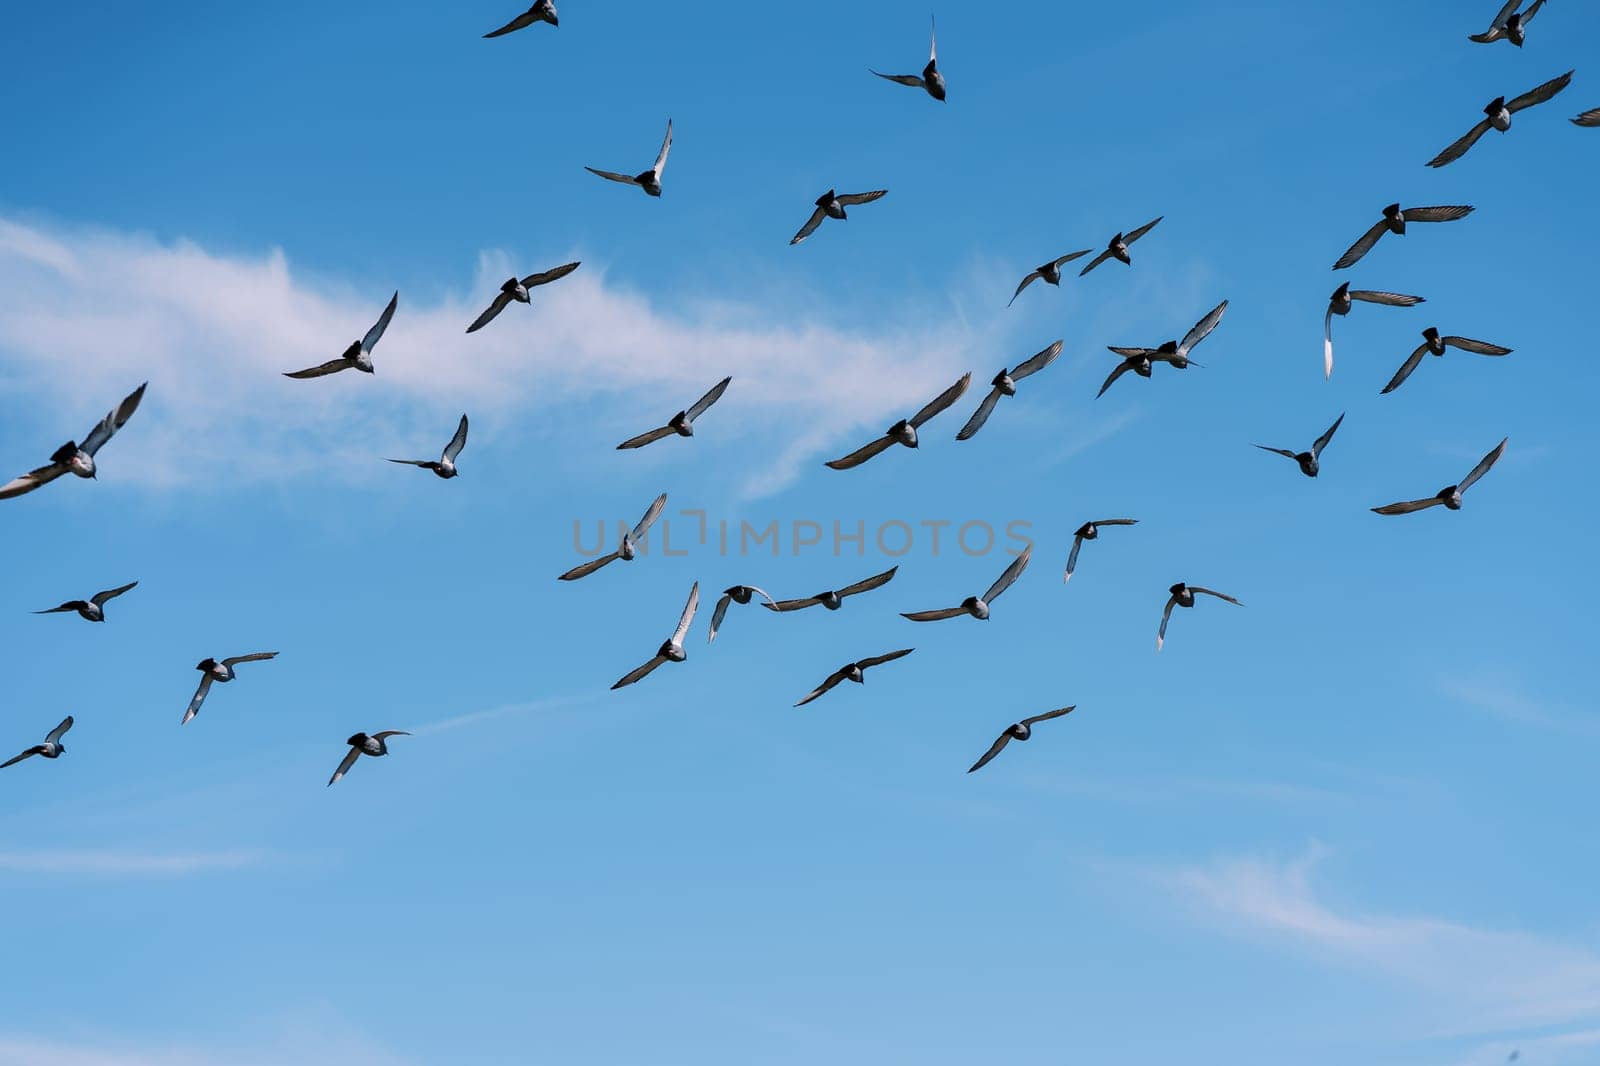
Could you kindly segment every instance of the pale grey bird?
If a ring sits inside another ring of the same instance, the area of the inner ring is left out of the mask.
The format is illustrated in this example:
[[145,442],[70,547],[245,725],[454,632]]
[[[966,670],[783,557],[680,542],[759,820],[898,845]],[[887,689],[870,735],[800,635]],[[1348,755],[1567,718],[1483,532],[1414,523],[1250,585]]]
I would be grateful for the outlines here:
[[769,608],[776,608],[776,603],[768,593],[756,586],[744,585],[736,585],[725,590],[717,603],[711,620],[708,643],[714,641],[727,612],[730,604],[748,605],[757,594],[764,600]]
[[1024,277],[1008,303],[1009,308],[1020,294],[1036,280],[1042,280],[1053,286],[1059,286],[1062,277],[1060,267],[1087,254],[1092,250],[1087,249],[1069,253],[1038,267]]
[[1010,564],[982,596],[969,596],[957,607],[918,612],[902,613],[903,617],[916,622],[927,622],[951,619],[965,614],[981,621],[989,620],[991,603],[1013,584],[1026,568],[1031,558],[1031,544]]
[[1571,122],[1576,125],[1582,127],[1591,128],[1600,127],[1600,108],[1596,108],[1585,112],[1572,119]]
[[916,75],[890,75],[871,70],[878,77],[910,87],[921,88],[936,100],[943,102],[946,98],[946,81],[937,69],[936,36],[936,26],[931,19],[930,44],[930,57],[920,76]]
[[830,461],[824,464],[833,470],[844,470],[859,466],[897,443],[912,449],[919,447],[917,431],[927,422],[953,405],[970,385],[972,373],[968,372],[909,419],[902,419],[890,427],[883,436],[842,458]]
[[662,492],[652,503],[640,521],[631,532],[625,533],[617,550],[579,565],[562,574],[558,579],[564,581],[578,580],[619,559],[630,563],[636,556],[646,534],[663,511],[668,495]]
[[48,734],[44,743],[29,748],[0,765],[0,769],[4,769],[33,756],[41,756],[48,759],[57,759],[66,750],[61,741],[63,736],[74,725],[74,717],[69,715]]
[[378,320],[369,330],[362,339],[352,342],[341,356],[319,366],[283,375],[295,379],[307,379],[316,378],[351,369],[370,374],[374,373],[374,365],[371,358],[373,350],[386,331],[397,309],[398,295],[397,290]]
[[1196,604],[1196,595],[1208,595],[1238,606],[1243,606],[1240,601],[1226,594],[1198,586],[1191,586],[1181,582],[1170,587],[1170,597],[1164,610],[1158,636],[1158,652],[1163,648],[1166,630],[1174,607],[1193,608]]
[[1389,306],[1410,307],[1425,302],[1424,297],[1372,290],[1352,290],[1348,281],[1332,293],[1325,319],[1325,380],[1330,379],[1333,366],[1333,344],[1331,334],[1331,322],[1335,314],[1342,317],[1348,315],[1357,301]]
[[1298,453],[1292,450],[1259,445],[1254,445],[1259,449],[1286,457],[1296,462],[1304,475],[1311,478],[1316,478],[1320,470],[1320,456],[1332,439],[1342,423],[1344,417],[1343,413],[1314,443],[1309,451]]
[[183,717],[181,724],[187,724],[198,714],[214,682],[227,684],[236,678],[234,667],[241,663],[272,660],[277,656],[278,652],[264,652],[227,658],[220,661],[210,658],[202,660],[195,668],[203,673],[202,679]]
[[591,173],[611,181],[637,186],[645,191],[650,197],[660,197],[662,193],[661,177],[672,145],[673,124],[670,118],[664,139],[653,167],[634,176],[587,167],[584,168]]
[[675,434],[682,437],[694,436],[693,423],[722,397],[731,381],[731,376],[723,379],[686,410],[681,411],[674,415],[665,426],[659,427],[634,437],[618,445],[618,450],[636,449],[666,438]]
[[468,416],[463,414],[454,435],[445,447],[440,460],[416,460],[388,459],[391,463],[411,465],[430,470],[443,479],[450,479],[458,476],[456,460],[466,444],[468,432]]
[[410,736],[408,731],[388,730],[371,734],[359,733],[353,735],[345,742],[352,748],[346,755],[328,782],[328,788],[338,781],[350,771],[360,756],[381,757],[389,753],[387,738],[395,736]]
[[846,208],[875,201],[886,195],[887,190],[880,190],[851,194],[837,194],[835,190],[831,189],[815,200],[815,209],[808,220],[790,241],[791,246],[806,240],[820,225],[826,216],[842,221],[848,218]]
[[1160,216],[1126,234],[1119,232],[1110,240],[1106,248],[1080,272],[1080,277],[1085,275],[1107,260],[1114,258],[1126,265],[1132,265],[1128,247],[1145,235],[1163,220],[1164,216]]
[[1111,526],[1130,526],[1138,524],[1138,519],[1118,518],[1085,523],[1075,531],[1073,544],[1069,554],[1063,579],[1064,583],[1070,581],[1075,571],[1081,547],[1084,542],[1098,539],[1100,528]]
[[84,619],[91,622],[105,622],[104,607],[105,603],[135,588],[139,583],[135,581],[116,588],[98,592],[87,601],[81,600],[68,601],[55,608],[34,612],[36,614],[76,612]]
[[1514,350],[1486,342],[1455,336],[1441,336],[1436,328],[1430,327],[1423,331],[1424,343],[1416,348],[1386,386],[1381,390],[1381,394],[1388,394],[1399,388],[1421,363],[1425,355],[1431,354],[1441,358],[1449,346],[1475,354],[1498,357],[1509,354]]
[[867,669],[899,659],[912,653],[913,649],[903,649],[882,655],[871,657],[848,664],[831,674],[824,682],[795,704],[796,707],[803,706],[818,698],[845,680],[864,685],[864,674]]
[[1503,133],[1510,130],[1514,113],[1549,101],[1567,87],[1571,81],[1575,71],[1570,71],[1508,101],[1502,96],[1491,101],[1483,109],[1485,117],[1463,136],[1443,150],[1428,163],[1429,167],[1440,168],[1462,157],[1485,134],[1492,128]]
[[1493,43],[1502,39],[1508,40],[1519,49],[1524,46],[1526,35],[1526,27],[1543,5],[1545,0],[1534,0],[1526,9],[1519,11],[1522,0],[1507,0],[1487,31],[1469,36],[1469,40],[1478,43]]
[[559,25],[557,8],[553,0],[537,0],[537,2],[525,12],[498,29],[484,35],[485,39],[499,37],[534,25],[539,22],[545,22],[553,26]]
[[892,580],[897,572],[898,566],[840,589],[821,592],[813,596],[768,603],[769,609],[785,613],[820,605],[831,611],[839,610],[846,598],[880,588]]
[[1002,369],[991,382],[991,390],[957,436],[956,440],[967,440],[974,436],[985,424],[1002,396],[1013,396],[1017,393],[1016,382],[1045,368],[1059,356],[1063,347],[1063,340],[1057,340],[1051,345],[1009,371]]
[[1006,728],[985,753],[966,773],[972,773],[982,768],[997,756],[1013,739],[1024,742],[1032,737],[1032,727],[1039,723],[1065,716],[1075,710],[1074,705],[1027,718]]
[[698,607],[699,597],[698,582],[695,582],[672,637],[662,644],[653,658],[622,677],[612,686],[614,690],[631,685],[641,680],[664,663],[670,662],[681,663],[687,659],[684,642]]
[[1463,205],[1434,206],[1402,209],[1397,202],[1385,207],[1382,213],[1383,217],[1340,257],[1332,269],[1337,270],[1348,268],[1366,256],[1386,233],[1405,234],[1408,223],[1434,223],[1455,221],[1464,218],[1474,210],[1473,206]]
[[1485,456],[1459,484],[1447,487],[1434,496],[1425,499],[1395,503],[1371,509],[1376,513],[1385,516],[1407,514],[1441,505],[1452,511],[1461,510],[1464,493],[1488,472],[1502,456],[1507,446],[1508,438],[1502,440],[1497,447]]
[[128,420],[137,409],[147,387],[143,383],[139,388],[127,396],[92,429],[81,445],[74,441],[68,441],[51,455],[49,464],[33,470],[0,487],[0,500],[23,495],[53,481],[69,472],[81,478],[97,478],[95,455]]
[[578,268],[581,263],[575,261],[520,279],[513,277],[505,282],[491,304],[465,331],[470,334],[482,328],[492,321],[513,302],[531,304],[530,290],[563,278]]
[[1189,358],[1190,351],[1205,339],[1215,329],[1222,319],[1229,302],[1224,300],[1209,312],[1179,341],[1168,341],[1156,348],[1141,348],[1108,346],[1110,351],[1122,357],[1122,361],[1112,372],[1102,386],[1098,395],[1103,395],[1115,381],[1130,370],[1146,378],[1150,377],[1154,362],[1164,362],[1180,370],[1201,365]]

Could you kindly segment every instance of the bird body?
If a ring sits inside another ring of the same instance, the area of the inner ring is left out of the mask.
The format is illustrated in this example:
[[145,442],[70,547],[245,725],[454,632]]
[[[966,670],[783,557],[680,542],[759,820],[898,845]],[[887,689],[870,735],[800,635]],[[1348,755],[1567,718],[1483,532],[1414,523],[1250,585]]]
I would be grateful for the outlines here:
[[97,478],[96,454],[128,420],[138,408],[147,386],[142,385],[125,398],[96,425],[82,442],[68,441],[51,454],[49,464],[35,469],[0,487],[0,500],[24,495],[68,473],[84,479]]
[[660,198],[663,189],[661,178],[672,145],[673,131],[673,124],[670,118],[664,140],[659,150],[657,159],[651,169],[632,176],[620,173],[585,167],[590,172],[610,181],[639,186],[649,197]]
[[1410,222],[1433,223],[1455,221],[1465,217],[1475,209],[1470,205],[1449,205],[1402,209],[1398,202],[1384,207],[1380,220],[1372,225],[1362,237],[1346,251],[1334,265],[1333,270],[1346,269],[1365,257],[1386,233],[1404,235]]
[[1330,379],[1333,365],[1333,345],[1331,335],[1331,323],[1334,316],[1347,316],[1357,301],[1389,306],[1410,307],[1425,302],[1423,297],[1373,290],[1353,290],[1349,282],[1344,282],[1331,296],[1325,319],[1325,380]]
[[329,787],[345,776],[361,756],[382,757],[389,753],[387,738],[394,736],[411,736],[407,731],[389,730],[370,734],[362,732],[353,735],[346,740],[351,749],[346,755],[328,782]]
[[1260,445],[1254,445],[1259,449],[1286,457],[1295,461],[1304,475],[1311,478],[1316,478],[1320,471],[1320,456],[1342,424],[1344,413],[1314,442],[1310,450],[1297,453],[1291,450]]
[[693,423],[720,399],[732,380],[730,376],[721,380],[690,407],[675,414],[665,425],[634,437],[617,446],[618,450],[636,449],[673,435],[687,438],[694,435]]
[[932,25],[930,36],[930,57],[920,75],[890,75],[871,70],[878,77],[906,86],[924,89],[930,96],[941,102],[946,101],[947,89],[945,79],[937,68],[936,39],[936,25]]
[[1191,608],[1196,607],[1197,595],[1206,595],[1214,597],[1237,606],[1243,606],[1237,599],[1229,595],[1199,586],[1191,586],[1181,582],[1169,587],[1169,599],[1164,610],[1158,636],[1158,652],[1163,649],[1165,635],[1174,607]]
[[991,389],[972,416],[957,435],[957,440],[967,440],[974,436],[985,424],[1002,396],[1015,396],[1017,389],[1017,381],[1030,376],[1045,368],[1059,356],[1064,341],[1058,340],[1013,369],[1003,369],[991,380]]
[[199,713],[213,683],[228,683],[236,679],[235,665],[247,662],[266,661],[276,657],[278,652],[264,652],[227,658],[220,661],[209,657],[198,663],[196,668],[203,676],[194,696],[184,714],[181,724],[187,724]]
[[611,688],[615,690],[634,684],[667,662],[680,663],[686,661],[687,657],[684,642],[697,610],[699,601],[698,582],[695,582],[673,635],[661,644],[653,658],[622,677]]
[[1028,566],[1031,558],[1031,544],[1017,558],[1010,563],[1002,574],[982,596],[968,596],[958,607],[919,612],[903,613],[903,617],[916,622],[938,621],[966,615],[982,621],[989,620],[992,602],[1008,589]]
[[1452,511],[1462,510],[1464,493],[1488,472],[1504,454],[1509,438],[1503,440],[1475,466],[1459,484],[1446,487],[1432,497],[1417,500],[1401,502],[1371,509],[1376,513],[1387,516],[1407,514],[1441,505]]
[[286,377],[303,380],[321,377],[349,369],[369,374],[376,372],[371,358],[373,350],[386,331],[397,309],[398,295],[397,290],[377,321],[362,338],[355,341],[339,357],[318,366],[295,372],[285,373]]
[[851,469],[862,464],[896,444],[915,449],[919,446],[918,429],[955,403],[970,385],[971,373],[969,372],[910,418],[897,421],[880,437],[847,456],[825,463],[829,468],[837,470]]
[[1437,328],[1429,327],[1423,331],[1424,341],[1412,353],[1380,393],[1386,395],[1398,389],[1420,365],[1425,355],[1443,356],[1448,348],[1455,348],[1475,354],[1496,357],[1510,354],[1513,349],[1469,338],[1457,336],[1442,336]]
[[814,200],[814,211],[808,220],[790,241],[791,246],[800,243],[809,237],[821,224],[825,217],[843,221],[847,219],[847,207],[874,202],[886,195],[887,190],[876,190],[868,192],[849,194],[838,194],[835,189],[831,189]]
[[1081,270],[1080,277],[1086,275],[1102,263],[1114,258],[1125,265],[1131,266],[1131,256],[1128,248],[1161,222],[1164,216],[1158,217],[1130,232],[1118,232],[1108,243],[1106,249]]
[[1510,130],[1515,113],[1548,101],[1565,89],[1571,81],[1575,71],[1570,71],[1550,80],[1532,90],[1508,101],[1504,96],[1498,97],[1488,103],[1482,110],[1486,117],[1460,138],[1443,150],[1428,163],[1429,167],[1440,168],[1460,159],[1491,129],[1504,133]]
[[865,672],[869,669],[904,657],[912,653],[913,649],[903,649],[850,663],[835,671],[824,682],[795,704],[796,707],[803,706],[815,700],[844,681],[864,684]]
[[725,590],[715,607],[708,635],[708,644],[714,641],[729,608],[730,604],[749,605],[757,594],[764,599],[768,607],[775,607],[775,602],[770,595],[758,587],[747,585],[736,585]]
[[1064,575],[1063,582],[1068,582],[1074,574],[1081,547],[1084,542],[1099,539],[1101,527],[1114,526],[1130,526],[1138,524],[1138,519],[1116,518],[1085,523],[1075,531],[1073,545],[1070,551]]
[[116,588],[98,592],[88,600],[74,600],[65,602],[57,607],[33,613],[39,614],[75,612],[87,621],[100,623],[105,621],[104,605],[108,601],[124,594],[137,586],[139,582],[135,581]]
[[982,768],[995,758],[1012,740],[1025,742],[1032,738],[1032,727],[1042,722],[1065,716],[1075,710],[1075,706],[1069,706],[1024,719],[1007,727],[986,752],[966,773],[972,773]]
[[578,580],[617,560],[631,562],[637,557],[639,545],[662,512],[668,496],[663,493],[652,502],[644,515],[631,531],[625,532],[616,551],[576,566],[560,576],[558,580],[567,581]]
[[50,732],[43,743],[29,748],[0,765],[0,769],[4,769],[33,756],[38,756],[53,760],[59,758],[66,750],[61,740],[74,723],[74,717],[69,715]]
[[534,25],[539,22],[545,22],[553,26],[559,26],[558,12],[554,0],[538,0],[528,10],[501,27],[484,35],[485,39],[496,38]]
[[839,589],[824,591],[809,597],[773,602],[768,598],[767,607],[782,614],[819,605],[830,611],[840,610],[846,598],[881,588],[895,577],[898,566]]
[[464,447],[467,440],[469,426],[467,414],[463,414],[458,424],[457,430],[445,447],[439,460],[416,460],[388,459],[392,463],[410,465],[429,470],[442,479],[451,479],[458,476],[456,461]]
[[1524,47],[1527,26],[1543,5],[1544,0],[1534,0],[1526,9],[1518,10],[1523,0],[1507,0],[1489,28],[1484,33],[1469,35],[1469,40],[1478,43],[1493,43],[1504,38],[1518,48]]
[[498,294],[489,306],[466,330],[468,334],[478,331],[495,319],[513,302],[531,304],[531,289],[559,280],[576,270],[582,263],[575,261],[523,278],[512,277],[501,285]]

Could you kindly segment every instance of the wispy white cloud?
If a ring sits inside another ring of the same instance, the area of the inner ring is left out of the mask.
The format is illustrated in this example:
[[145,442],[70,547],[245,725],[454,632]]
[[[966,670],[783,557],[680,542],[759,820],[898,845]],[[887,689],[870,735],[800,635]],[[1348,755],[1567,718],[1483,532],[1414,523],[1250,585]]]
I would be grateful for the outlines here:
[[0,1033],[0,1066],[223,1066],[281,1066],[288,1062],[301,1066],[407,1066],[414,1061],[398,1056],[371,1039],[351,1031],[350,1026],[303,1020],[286,1024],[256,1039],[209,1043],[199,1041],[63,1040]]
[[0,873],[67,876],[171,878],[237,870],[259,865],[267,856],[257,851],[227,851],[180,853],[150,853],[103,850],[47,850],[43,851],[0,851]]
[[1479,670],[1466,675],[1444,677],[1439,683],[1440,691],[1446,696],[1507,722],[1590,735],[1600,733],[1600,716],[1538,696],[1511,674],[1503,671]]

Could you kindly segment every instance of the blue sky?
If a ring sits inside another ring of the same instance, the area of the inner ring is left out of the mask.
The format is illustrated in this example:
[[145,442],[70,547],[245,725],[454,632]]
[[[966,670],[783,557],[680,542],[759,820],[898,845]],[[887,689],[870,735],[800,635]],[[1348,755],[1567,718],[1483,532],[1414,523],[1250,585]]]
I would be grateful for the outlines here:
[[[1565,121],[1600,101],[1591,73],[1439,173],[1423,167],[1499,94],[1516,95],[1592,56],[1600,11],[1550,5],[1521,49],[1469,45],[1496,5],[1348,0],[1333,19],[1251,1],[1218,12],[1163,0],[1084,12],[1041,2],[937,10],[946,105],[866,73],[921,69],[929,8],[887,0],[847,15],[717,1],[682,7],[568,1],[561,24],[484,42],[516,4],[160,5],[134,19],[109,3],[18,12],[0,45],[8,165],[0,181],[0,459],[20,474],[146,379],[145,406],[100,456],[101,475],[0,504],[12,565],[0,625],[11,663],[0,744],[19,751],[72,712],[67,756],[0,775],[0,892],[13,918],[0,997],[0,1066],[800,1062],[1330,1064],[1585,1064],[1600,1054],[1600,920],[1593,905],[1592,758],[1600,733],[1586,672],[1595,365],[1589,354],[1596,132]],[[1338,254],[1392,202],[1476,204],[1469,220],[1384,240],[1348,280],[1429,298],[1412,311],[1363,306],[1335,325],[1339,364],[1324,383],[1319,332]],[[900,521],[916,533],[893,584],[834,613],[734,610],[714,647],[703,642],[714,591],[741,581],[798,597],[890,566],[873,542],[835,554],[830,530]],[[930,543],[935,522],[1026,525],[1035,561],[988,621],[916,626],[897,617],[983,590],[1008,559]],[[664,490],[676,547],[566,586],[575,523],[631,521]],[[1190,371],[1122,381],[1096,402],[1115,345],[1156,345],[1227,297],[1231,310]],[[822,468],[972,369],[975,389],[923,437],[847,474]],[[1027,269],[1164,214],[1122,265],[1005,303]],[[1066,351],[967,443],[953,441],[984,381],[1060,337]],[[1508,434],[1509,453],[1459,512],[1380,520],[1367,508],[1444,487]],[[1429,325],[1515,347],[1504,361],[1451,353],[1387,398],[1377,393]],[[619,694],[606,687],[660,644],[695,579],[707,594],[684,663]],[[364,333],[395,288],[401,305],[369,376],[287,381]],[[584,267],[472,338],[460,333],[503,279],[578,258]],[[735,382],[692,439],[619,454],[614,443],[666,419],[727,373]],[[784,531],[778,557],[693,545],[688,511]],[[279,650],[214,691],[198,721],[178,728],[200,658]],[[891,190],[795,249],[785,244],[827,187]],[[660,202],[582,171],[647,167],[669,116],[677,135]],[[916,653],[799,711],[789,706],[844,661],[912,645]],[[970,778],[962,772],[1012,720],[1071,702],[1080,707]],[[1159,657],[1153,639],[1168,585],[1183,579],[1240,596],[1180,614]],[[474,427],[455,482],[380,461],[438,453],[464,410]],[[1349,414],[1314,483],[1251,443],[1306,447],[1342,410]],[[138,578],[103,626],[29,612]],[[1123,513],[1143,520],[1087,546],[1070,587],[1059,576],[1078,524]],[[412,730],[327,790],[351,732]],[[796,521],[826,529],[822,547],[793,550]]]

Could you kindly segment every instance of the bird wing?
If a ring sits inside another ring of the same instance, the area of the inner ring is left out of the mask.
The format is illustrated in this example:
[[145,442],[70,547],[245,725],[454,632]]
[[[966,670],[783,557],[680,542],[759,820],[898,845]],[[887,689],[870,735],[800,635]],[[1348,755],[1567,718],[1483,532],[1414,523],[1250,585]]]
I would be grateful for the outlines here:
[[522,279],[523,286],[529,289],[551,283],[565,277],[577,269],[582,264],[578,261],[573,261],[542,272],[530,275]]
[[1187,333],[1180,344],[1179,349],[1182,353],[1186,354],[1206,338],[1219,324],[1228,306],[1229,301],[1224,300],[1214,308]]
[[361,753],[359,748],[352,746],[328,782],[329,787],[341,779],[353,766],[357,761]]
[[1130,232],[1125,235],[1122,242],[1126,246],[1134,243],[1154,228],[1157,224],[1161,222],[1164,216],[1158,216],[1158,217]]
[[91,598],[91,602],[98,606],[102,606],[110,600],[120,596],[136,587],[139,583],[135,581],[116,588],[99,592]]
[[1503,454],[1509,441],[1507,437],[1481,460],[1457,487],[1459,492],[1464,493],[1479,480],[1496,464]]
[[81,450],[93,457],[128,420],[138,408],[146,388],[146,384],[143,384],[126,397],[101,420],[90,432],[82,444]]
[[476,332],[494,320],[512,301],[513,297],[509,292],[502,291],[496,295],[494,299],[487,309],[479,315],[467,329],[466,333]]
[[[1566,73],[1548,81],[1508,102],[1506,106],[1508,111],[1515,113],[1548,101],[1567,88],[1575,72],[1570,70]],[[1531,11],[1524,15],[1524,23],[1531,15]]]
[[902,613],[902,617],[915,622],[927,622],[951,619],[966,614],[965,608],[961,607],[948,608],[928,611]]
[[32,491],[62,476],[68,469],[65,464],[52,463],[29,472],[0,487],[0,499],[12,498]]
[[1391,306],[1410,307],[1427,301],[1423,297],[1373,290],[1351,290],[1347,293],[1351,299],[1366,302]]
[[1472,206],[1458,205],[1448,205],[1406,209],[1401,213],[1406,222],[1447,222],[1462,219],[1474,210]]
[[886,435],[878,438],[852,453],[839,459],[828,461],[825,465],[832,469],[839,470],[851,469],[864,463],[887,449],[894,443],[894,439]]
[[807,239],[818,227],[822,222],[826,214],[822,207],[818,206],[814,210],[808,220],[788,243],[795,245]]
[[830,690],[844,680],[847,672],[844,668],[833,673],[821,684],[794,705],[798,707],[803,706],[813,701]]
[[1333,366],[1333,345],[1331,335],[1331,322],[1335,315],[1331,304],[1325,315],[1324,344],[1325,380],[1331,380],[1331,374]]
[[629,686],[638,682],[667,661],[665,657],[658,655],[625,675],[610,687],[614,690]]
[[930,16],[930,62],[935,61],[937,57],[936,48],[936,23],[932,16]]
[[692,423],[720,399],[731,382],[731,376],[724,378],[698,400],[685,412],[686,420]]
[[673,435],[675,430],[669,425],[656,428],[634,437],[618,445],[618,450],[626,450],[639,448]]
[[1382,390],[1381,394],[1387,394],[1399,388],[1420,364],[1428,350],[1428,346],[1425,342],[1413,352],[1395,374],[1388,384]]
[[1590,128],[1600,126],[1600,108],[1596,108],[1585,112],[1572,119],[1572,123],[1581,127],[1586,127]]
[[892,652],[860,660],[856,665],[864,670],[902,658],[912,653],[913,649],[902,649]]
[[1527,9],[1522,12],[1522,23],[1524,27],[1534,18],[1538,11],[1543,5],[1546,0],[1535,0]]
[[392,736],[408,736],[413,735],[406,731],[392,730],[387,730],[370,734],[375,739],[382,740]]
[[1108,249],[1103,251],[1087,264],[1080,272],[1080,277],[1085,276],[1099,265],[1112,257],[1112,252]]
[[969,439],[979,431],[989,418],[1002,395],[1001,391],[997,386],[989,392],[967,422],[959,432],[956,439],[963,441]]
[[1439,497],[1435,496],[1424,499],[1397,503],[1371,509],[1376,513],[1382,515],[1398,515],[1412,513],[1438,505],[1443,502]]
[[560,575],[557,580],[566,581],[573,581],[585,577],[620,557],[618,552],[613,552],[581,564]]
[[1291,459],[1297,459],[1297,454],[1293,450],[1260,445],[1253,445],[1259,449]]
[[1387,230],[1387,222],[1381,221],[1372,226],[1368,231],[1344,253],[1334,265],[1333,269],[1338,270],[1348,268],[1367,255]]
[[1011,739],[1010,732],[1003,732],[985,753],[967,772],[972,773],[982,768],[1001,752],[1007,745]]
[[971,375],[970,370],[960,379],[917,412],[908,422],[914,428],[918,428],[954,404],[964,393],[970,385]]
[[318,366],[295,372],[286,372],[284,376],[300,380],[322,377],[353,367],[354,363],[341,357],[328,361]]
[[1081,536],[1075,536],[1073,542],[1066,565],[1063,581],[1065,583],[1069,581],[1075,570],[1080,550],[1085,538]]
[[1132,360],[1124,359],[1112,371],[1097,394],[1097,398],[1104,395],[1114,382],[1124,374],[1132,369]]
[[1342,424],[1345,415],[1342,413],[1323,435],[1314,442],[1312,450],[1313,457],[1320,458],[1323,451],[1331,441]]
[[254,653],[223,659],[221,664],[230,668],[241,663],[272,660],[278,656],[279,652],[270,652]]
[[841,598],[845,598],[877,589],[887,584],[896,575],[898,566],[840,589],[837,593]]
[[80,606],[88,606],[84,601],[69,601],[55,608],[33,612],[36,614],[59,613],[75,611],[79,610]]
[[198,714],[208,694],[213,682],[213,678],[208,672],[203,677],[193,697],[184,714],[181,724],[186,724]]
[[1017,366],[1010,375],[1014,381],[1023,379],[1036,373],[1048,366],[1061,354],[1064,342],[1058,339],[1048,347]]
[[811,607],[820,604],[820,600],[814,597],[808,597],[774,602],[769,602],[766,606],[775,611],[786,613]]
[[688,631],[691,626],[699,604],[699,595],[698,582],[696,581],[692,586],[690,594],[672,638],[673,643],[681,645]]
[[633,530],[630,537],[636,543],[642,541],[648,531],[662,513],[667,499],[667,493],[661,493],[652,503]]
[[652,169],[658,180],[664,170],[672,144],[673,134],[673,121],[669,118],[667,129],[655,163]]
[[70,715],[65,718],[52,730],[47,734],[46,741],[51,744],[59,744],[62,738],[72,727],[74,723],[74,717]]
[[1077,709],[1075,705],[1049,711],[1039,715],[1023,719],[1022,724],[1030,727],[1037,723],[1062,717]]
[[1189,588],[1192,593],[1208,595],[1225,601],[1234,605],[1243,606],[1241,602],[1232,596],[1203,587],[1190,585]]
[[1022,280],[1015,291],[1013,296],[1008,303],[1008,307],[1014,304],[1016,298],[1034,281],[1042,277],[1042,275],[1039,271],[1035,270],[1026,275]]
[[1062,256],[1053,261],[1053,265],[1058,269],[1067,263],[1075,260],[1089,254],[1094,249],[1085,249],[1072,252]]
[[1469,40],[1478,43],[1492,43],[1501,39],[1503,32],[1499,27],[1493,27],[1484,33],[1469,35]]
[[1130,526],[1139,524],[1139,520],[1127,518],[1116,518],[1107,520],[1098,520],[1092,523],[1094,525],[1098,527],[1113,526]]
[[1491,23],[1491,30],[1504,27],[1512,14],[1516,11],[1522,0],[1507,0]]
[[877,200],[886,195],[888,190],[881,189],[865,192],[839,195],[835,198],[842,206],[852,206],[869,203]]
[[361,350],[370,354],[381,339],[389,325],[397,308],[398,300],[398,292],[396,291],[378,320],[365,335],[361,343]]
[[386,460],[394,464],[408,465],[412,465],[424,468],[433,468],[437,463],[433,460],[411,460],[390,458]]
[[1442,344],[1472,353],[1488,356],[1503,356],[1511,353],[1512,349],[1473,339],[1456,336],[1441,337]]
[[1443,167],[1463,156],[1492,126],[1491,119],[1485,118],[1472,127],[1468,132],[1436,155],[1427,165],[1434,168]]
[[871,72],[879,77],[905,86],[921,88],[925,88],[925,83],[922,77],[915,75],[895,75],[885,74],[872,70]]
[[985,602],[991,603],[996,599],[1012,585],[1027,567],[1031,559],[1031,544],[1014,560],[1007,567],[1000,576],[986,592],[983,597]]
[[1158,632],[1158,652],[1163,648],[1165,635],[1173,609],[1177,602],[1176,596],[1169,598],[1163,613],[1162,618]]
[[1126,359],[1133,358],[1155,358],[1159,353],[1158,349],[1135,347],[1107,346],[1108,350]]
[[[537,20],[531,10],[518,16],[500,28],[484,35],[484,39],[495,38],[523,29],[534,24]],[[340,776],[336,773],[335,780]]]
[[26,750],[3,763],[0,763],[0,769],[4,769],[22,761],[29,757],[40,754],[40,749],[36,747]]
[[467,415],[463,414],[454,435],[444,449],[443,458],[453,463],[465,446],[468,434],[469,424]]
[[638,182],[635,176],[585,166],[585,169],[591,173],[611,181],[637,186]]
[[715,606],[714,612],[711,620],[707,643],[713,642],[724,619],[732,600],[731,594],[724,593],[720,598]]

